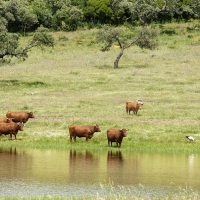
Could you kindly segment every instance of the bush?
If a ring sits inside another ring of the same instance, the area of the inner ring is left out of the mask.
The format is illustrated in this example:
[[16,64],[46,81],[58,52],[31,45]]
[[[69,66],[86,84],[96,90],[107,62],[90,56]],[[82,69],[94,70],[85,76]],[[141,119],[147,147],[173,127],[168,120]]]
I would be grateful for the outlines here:
[[166,28],[168,29],[161,30],[161,34],[173,35],[177,34],[176,33],[175,29],[170,28]]

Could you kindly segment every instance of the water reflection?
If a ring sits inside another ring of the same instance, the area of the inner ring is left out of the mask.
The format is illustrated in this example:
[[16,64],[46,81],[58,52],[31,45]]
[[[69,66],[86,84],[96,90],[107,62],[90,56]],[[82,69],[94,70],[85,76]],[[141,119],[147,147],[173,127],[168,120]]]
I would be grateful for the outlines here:
[[69,157],[69,181],[76,182],[84,182],[86,183],[91,182],[95,182],[98,172],[99,159],[95,157],[95,156],[91,151],[85,150],[80,151],[74,150],[70,150]]
[[28,161],[25,152],[18,153],[17,149],[15,148],[9,148],[7,149],[0,149],[0,172],[1,170],[0,177],[3,178],[7,178],[18,177],[18,173],[19,174],[17,170],[23,170],[25,174],[26,170],[24,169],[26,169],[27,161]]
[[116,149],[108,150],[81,150],[73,149],[69,150],[47,149],[30,149],[8,148],[6,149],[0,149],[0,195],[10,196],[9,195],[19,196],[17,195],[25,196],[29,195],[36,196],[46,195],[47,194],[60,196],[64,195],[69,196],[79,196],[80,194],[88,196],[95,195],[99,192],[99,184],[111,181],[116,185],[120,185],[124,187],[136,187],[141,184],[144,193],[148,189],[150,194],[153,188],[157,188],[154,192],[154,196],[158,191],[166,191],[171,187],[173,188],[181,186],[185,186],[200,190],[200,184],[199,180],[200,174],[200,154],[172,153],[159,153],[137,152],[129,152]]
[[5,149],[0,148],[0,153],[2,153],[2,155],[5,154],[16,154],[17,153],[16,148],[15,148],[9,147],[11,148]]
[[137,156],[133,156],[129,157],[129,155],[127,155],[123,156],[121,150],[115,151],[110,150],[109,152],[108,150],[107,161],[107,177],[112,180],[116,183],[123,184],[121,185],[138,184],[139,182],[140,170],[139,166],[140,166]]

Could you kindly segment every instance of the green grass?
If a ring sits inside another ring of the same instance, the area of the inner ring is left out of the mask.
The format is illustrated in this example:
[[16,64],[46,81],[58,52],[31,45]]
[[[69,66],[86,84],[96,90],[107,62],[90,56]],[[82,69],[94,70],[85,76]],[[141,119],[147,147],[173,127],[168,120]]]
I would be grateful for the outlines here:
[[[36,117],[35,119],[30,119],[26,125],[23,132],[19,132],[17,136],[18,140],[9,141],[7,136],[0,136],[0,146],[12,146],[42,148],[107,148],[106,130],[112,127],[120,129],[125,128],[129,129],[127,138],[124,138],[121,149],[125,150],[154,151],[189,151],[200,152],[200,133],[199,129],[200,121],[200,83],[199,79],[200,53],[200,32],[194,31],[188,32],[187,28],[193,24],[184,24],[173,24],[165,25],[165,29],[174,29],[176,33],[171,35],[163,34],[159,36],[159,48],[153,51],[141,49],[135,46],[125,50],[124,55],[120,61],[118,69],[113,69],[113,63],[120,50],[114,45],[109,52],[100,52],[100,46],[95,41],[95,34],[97,30],[77,31],[72,33],[58,32],[53,34],[56,39],[56,46],[51,49],[47,48],[43,51],[34,48],[29,54],[29,58],[24,62],[14,59],[8,64],[0,64],[1,75],[0,80],[0,115],[4,117],[7,110],[20,110],[33,111]],[[87,143],[82,139],[77,138],[77,143],[70,143],[68,129],[71,124],[97,124],[101,127],[101,133],[95,133],[94,137]],[[125,114],[125,101],[130,100],[136,100],[143,99],[144,103],[143,109],[138,112],[138,116]],[[184,136],[191,135],[196,138],[195,142],[189,142]],[[21,45],[25,44],[30,37],[22,38]],[[58,38],[69,38],[62,41]]]

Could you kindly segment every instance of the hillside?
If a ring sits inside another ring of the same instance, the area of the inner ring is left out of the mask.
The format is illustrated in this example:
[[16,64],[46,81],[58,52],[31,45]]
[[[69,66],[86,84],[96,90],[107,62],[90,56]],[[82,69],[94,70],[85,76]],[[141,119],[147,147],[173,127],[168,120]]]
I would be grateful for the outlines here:
[[[162,144],[162,143],[187,144],[188,148],[192,145],[185,139],[185,135],[191,135],[197,138],[192,149],[199,147],[200,141],[197,140],[200,138],[199,132],[200,118],[199,112],[200,108],[200,76],[199,72],[200,60],[200,31],[196,30],[188,31],[192,24],[172,24],[166,25],[160,30],[175,30],[175,34],[161,34],[159,37],[159,48],[153,51],[143,50],[134,46],[126,50],[123,57],[120,61],[118,70],[113,68],[113,63],[119,51],[118,46],[113,46],[109,52],[100,52],[100,45],[95,43],[95,32],[98,30],[81,30],[74,32],[60,32],[52,33],[56,39],[56,43],[55,47],[51,49],[47,48],[43,51],[35,49],[30,52],[28,59],[24,62],[14,59],[8,64],[0,66],[1,73],[0,80],[0,93],[1,97],[0,102],[0,115],[3,117],[8,110],[16,110],[33,111],[36,117],[28,122],[23,133],[18,133],[18,138],[29,138],[29,136],[64,136],[68,143],[68,126],[74,123],[79,124],[100,124],[102,131],[91,139],[89,143],[100,143],[101,146],[107,146],[105,135],[106,130],[111,127],[119,128],[129,128],[129,134],[126,140],[124,139],[125,146],[147,144],[150,142]],[[143,109],[139,111],[138,115],[127,115],[125,111],[125,102],[128,100],[136,100],[141,98],[144,103]],[[21,44],[26,43],[28,36],[21,41]]]

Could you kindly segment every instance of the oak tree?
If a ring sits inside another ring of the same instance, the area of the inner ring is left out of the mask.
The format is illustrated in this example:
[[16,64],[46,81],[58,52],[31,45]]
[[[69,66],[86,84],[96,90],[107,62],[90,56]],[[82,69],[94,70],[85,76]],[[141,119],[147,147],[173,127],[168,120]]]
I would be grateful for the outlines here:
[[111,46],[115,44],[119,46],[120,47],[120,51],[116,58],[114,62],[114,68],[118,68],[119,61],[122,56],[123,56],[125,48],[126,49],[127,49],[132,46],[135,45],[139,46],[141,48],[154,49],[158,46],[157,39],[157,32],[155,29],[151,29],[147,27],[143,27],[139,33],[135,35],[135,34],[130,28],[118,27],[119,28],[112,27],[105,25],[103,28],[98,31],[97,36],[97,41],[102,43],[103,45],[101,49],[103,51],[109,51]]

